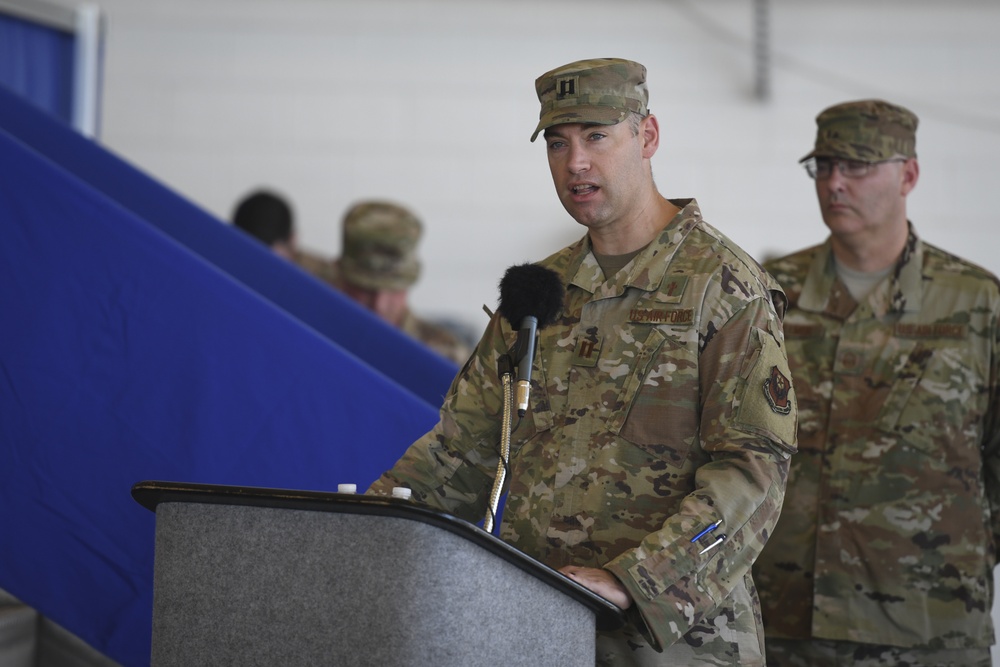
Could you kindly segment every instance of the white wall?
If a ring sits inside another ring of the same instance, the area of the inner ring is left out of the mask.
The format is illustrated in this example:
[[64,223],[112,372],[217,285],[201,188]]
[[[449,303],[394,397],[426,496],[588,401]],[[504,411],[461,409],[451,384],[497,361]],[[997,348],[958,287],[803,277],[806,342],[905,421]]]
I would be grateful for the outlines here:
[[109,22],[102,140],[108,147],[224,219],[240,196],[255,185],[275,186],[293,199],[304,244],[330,254],[339,253],[338,218],[353,199],[388,196],[410,205],[426,221],[425,276],[412,295],[417,310],[483,326],[482,304],[496,306],[496,283],[509,264],[542,257],[582,234],[554,197],[541,143],[527,141],[539,113],[532,82],[548,69],[582,57],[624,56],[648,65],[652,110],[659,116],[665,139],[653,165],[660,189],[668,197],[697,196],[707,218],[755,255],[796,249],[825,237],[810,183],[796,161],[812,147],[815,114],[831,103],[877,95],[911,107],[922,119],[917,138],[923,177],[910,202],[910,216],[924,237],[1000,273],[1000,239],[991,198],[1000,154],[1000,4],[986,1],[845,0],[835,3],[800,0],[771,0],[772,96],[766,103],[753,98],[752,0],[608,0],[108,0],[101,1]]
[[358,197],[391,197],[412,206],[429,226],[423,246],[426,275],[413,294],[417,311],[456,318],[479,328],[486,322],[481,305],[496,306],[496,283],[508,265],[547,255],[582,234],[555,199],[541,144],[527,141],[539,113],[532,83],[541,72],[578,58],[613,56],[636,59],[648,66],[652,108],[665,134],[653,168],[662,193],[672,197],[697,196],[708,219],[757,256],[796,249],[825,238],[812,187],[796,161],[812,147],[815,114],[832,103],[875,95],[908,106],[920,116],[921,181],[910,198],[910,215],[923,237],[1000,273],[1000,233],[994,200],[1000,154],[1000,4],[990,0],[839,0],[771,0],[772,98],[764,103],[753,98],[752,0],[101,0],[108,20],[103,136],[106,146],[224,219],[242,194],[259,184],[276,187],[293,199],[304,244],[332,255],[339,252],[338,220],[345,208]]

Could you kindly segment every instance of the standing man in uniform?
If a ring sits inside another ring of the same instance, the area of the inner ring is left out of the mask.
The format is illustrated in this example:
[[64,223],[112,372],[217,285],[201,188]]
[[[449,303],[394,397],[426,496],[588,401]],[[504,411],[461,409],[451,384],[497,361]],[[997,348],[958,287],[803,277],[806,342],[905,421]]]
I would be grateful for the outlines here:
[[472,351],[449,329],[416,316],[409,307],[409,291],[419,278],[421,268],[416,249],[422,234],[422,223],[411,211],[395,203],[384,201],[361,201],[348,208],[342,223],[342,254],[336,262],[334,285],[349,297],[381,318],[459,365],[464,364]]
[[[555,323],[539,330],[528,411],[512,433],[508,495],[499,537],[626,610],[629,622],[622,630],[597,635],[598,665],[763,665],[763,640],[758,601],[749,570],[779,515],[790,454],[794,453],[796,413],[782,337],[783,293],[750,257],[702,219],[697,201],[662,198],[653,181],[650,162],[660,143],[658,121],[649,111],[645,67],[623,59],[577,61],[542,75],[535,83],[542,110],[532,141],[542,131],[556,193],[569,214],[588,231],[581,240],[538,263],[556,273],[566,290]],[[411,446],[396,465],[373,484],[371,492],[387,493],[395,486],[410,486],[415,498],[473,522],[483,518],[497,465],[503,400],[497,362],[515,343],[518,326],[495,314],[473,356],[452,384],[435,428]]]
[[920,240],[907,218],[906,199],[920,176],[915,148],[917,117],[907,109],[875,99],[835,105],[819,114],[815,149],[802,160],[815,183],[821,214],[831,233],[825,243],[766,264],[790,298],[784,331],[799,407],[799,453],[793,459],[784,511],[754,570],[762,601],[770,666],[989,666],[994,635],[991,614],[996,546],[1000,531],[1000,426],[1000,328],[1000,293],[994,275]]

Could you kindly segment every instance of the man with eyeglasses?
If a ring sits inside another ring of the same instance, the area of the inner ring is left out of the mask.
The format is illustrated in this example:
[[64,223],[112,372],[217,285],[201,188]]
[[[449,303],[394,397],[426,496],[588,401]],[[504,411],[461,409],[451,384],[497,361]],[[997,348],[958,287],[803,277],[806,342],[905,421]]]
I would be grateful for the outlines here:
[[793,457],[782,516],[753,569],[762,604],[768,665],[816,667],[826,665],[989,666],[994,634],[991,613],[996,546],[1000,537],[1000,388],[1000,290],[993,274],[920,240],[907,218],[906,199],[918,182],[919,168],[915,150],[916,115],[879,99],[839,104],[820,113],[815,148],[802,160],[815,185],[822,216],[831,234],[824,243],[766,264],[791,300],[783,325],[799,410],[799,453]]

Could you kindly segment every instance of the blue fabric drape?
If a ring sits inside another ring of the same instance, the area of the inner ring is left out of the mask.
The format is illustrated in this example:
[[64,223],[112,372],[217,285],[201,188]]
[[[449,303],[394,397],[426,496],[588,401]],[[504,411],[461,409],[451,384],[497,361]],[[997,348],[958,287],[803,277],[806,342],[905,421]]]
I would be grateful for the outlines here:
[[92,187],[106,195],[288,312],[437,408],[458,369],[456,365],[401,333],[331,288],[270,253],[257,242],[217,219],[95,143],[41,114],[6,91],[0,89],[0,126],[42,155],[54,161]]
[[68,33],[28,22],[15,17],[0,13],[0,84],[69,126],[72,122],[73,79],[74,73],[74,36]]
[[363,488],[398,458],[407,445],[432,426],[455,367],[130,166],[0,90],[0,537],[0,585],[126,666],[149,664],[154,515],[130,499],[131,485],[147,479],[334,491],[338,482],[354,482]]

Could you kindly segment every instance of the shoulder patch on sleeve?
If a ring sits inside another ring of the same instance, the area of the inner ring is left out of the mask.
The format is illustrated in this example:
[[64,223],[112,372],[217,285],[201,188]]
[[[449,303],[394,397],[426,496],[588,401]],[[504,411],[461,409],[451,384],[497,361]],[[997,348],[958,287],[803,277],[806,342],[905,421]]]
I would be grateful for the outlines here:
[[762,387],[766,398],[773,411],[780,414],[785,415],[789,414],[792,406],[790,398],[791,383],[776,365],[771,367],[770,376],[764,380]]
[[735,421],[743,428],[770,438],[778,448],[787,453],[794,453],[796,449],[797,414],[793,382],[785,354],[775,339],[766,332],[755,330],[755,343],[759,346],[757,354],[749,361],[752,365],[744,371],[745,383],[738,393],[735,409]]

